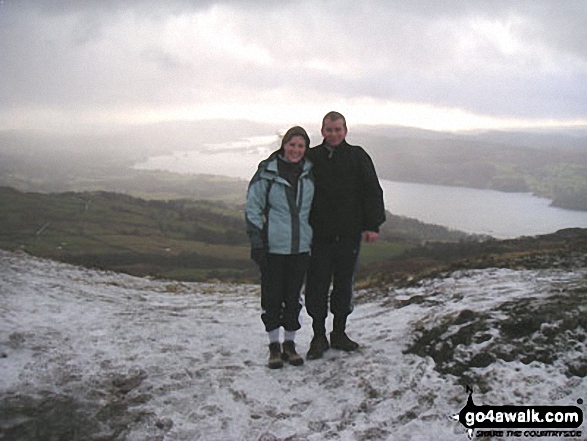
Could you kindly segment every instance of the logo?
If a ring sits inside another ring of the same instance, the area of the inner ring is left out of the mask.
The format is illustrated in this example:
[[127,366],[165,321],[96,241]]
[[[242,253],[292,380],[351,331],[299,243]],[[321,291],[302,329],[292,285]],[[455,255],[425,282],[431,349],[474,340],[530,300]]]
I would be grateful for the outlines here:
[[[463,409],[451,417],[466,428],[469,439],[487,437],[582,437],[582,432],[578,428],[583,424],[583,410],[576,406],[514,406],[510,405],[494,406],[485,405],[477,406],[473,401],[473,390],[467,386],[468,398],[467,403]],[[578,399],[577,404],[582,405],[584,400]]]

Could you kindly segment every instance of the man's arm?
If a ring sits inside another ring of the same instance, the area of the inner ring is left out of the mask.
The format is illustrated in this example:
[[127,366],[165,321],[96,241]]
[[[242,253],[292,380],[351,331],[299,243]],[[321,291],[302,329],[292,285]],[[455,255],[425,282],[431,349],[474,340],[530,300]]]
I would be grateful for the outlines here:
[[369,155],[361,148],[360,162],[362,189],[362,199],[364,215],[364,237],[365,241],[369,242],[377,240],[380,225],[384,223],[386,218],[385,213],[385,209],[383,197],[383,191],[380,185],[373,162]]

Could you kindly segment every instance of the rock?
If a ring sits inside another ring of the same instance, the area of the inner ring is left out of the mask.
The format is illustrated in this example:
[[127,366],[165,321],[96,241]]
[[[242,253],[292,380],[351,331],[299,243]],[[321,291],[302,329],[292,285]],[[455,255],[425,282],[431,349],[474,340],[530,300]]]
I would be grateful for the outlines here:
[[172,428],[174,423],[171,419],[166,417],[162,417],[157,420],[155,424],[157,428],[162,429],[160,430],[168,431]]
[[24,334],[19,332],[13,332],[9,337],[9,341],[8,345],[13,349],[16,349],[20,347],[25,341],[26,340]]
[[139,370],[128,375],[122,375],[118,376],[112,380],[112,384],[118,391],[124,395],[128,393],[132,390],[137,388],[143,381],[147,376],[146,372]]

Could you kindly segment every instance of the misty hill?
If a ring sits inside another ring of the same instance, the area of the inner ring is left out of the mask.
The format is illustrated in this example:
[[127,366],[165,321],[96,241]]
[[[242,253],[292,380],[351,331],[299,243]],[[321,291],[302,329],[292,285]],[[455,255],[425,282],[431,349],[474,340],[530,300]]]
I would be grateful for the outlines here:
[[[350,354],[329,349],[323,359],[275,371],[267,368],[267,339],[260,320],[259,289],[257,285],[184,283],[133,277],[116,273],[90,270],[0,250],[0,436],[15,441],[36,439],[105,440],[205,439],[210,440],[344,439],[367,440],[460,441],[466,439],[465,428],[448,416],[458,413],[467,403],[467,386],[472,387],[476,405],[575,406],[587,395],[586,320],[586,266],[549,268],[537,270],[488,269],[451,272],[442,278],[421,279],[417,285],[405,289],[389,285],[358,291],[355,310],[349,320],[349,334],[362,344],[360,351]],[[298,333],[297,347],[305,355],[311,338],[310,321],[303,310],[304,326]]]
[[587,210],[587,136],[580,133],[575,135],[559,133],[488,132],[476,135],[453,134],[416,130],[383,128],[364,129],[353,137],[355,141],[366,146],[372,155],[380,177],[390,180],[497,190],[509,192],[531,192],[551,199],[556,207]]
[[[182,198],[220,200],[240,203],[246,195],[246,182],[235,178],[214,176],[212,169],[210,175],[184,175],[159,171],[135,170],[132,166],[152,155],[170,152],[177,143],[157,143],[153,140],[143,142],[145,135],[141,132],[92,135],[86,134],[62,135],[39,133],[0,132],[0,185],[12,187],[24,191],[44,192],[91,191],[119,192],[150,199],[175,199]],[[173,132],[168,136],[172,138]]]
[[474,130],[459,132],[447,132],[411,127],[388,125],[355,125],[350,133],[352,137],[355,132],[364,134],[381,136],[393,139],[408,138],[435,140],[444,139],[468,140],[472,143],[483,142],[514,147],[525,147],[558,149],[562,148],[583,149],[587,148],[587,126],[537,128],[529,128],[502,130],[497,129],[491,130]]
[[[258,270],[249,257],[249,241],[245,232],[244,207],[217,201],[182,199],[164,201],[142,199],[119,193],[100,192],[66,193],[26,193],[0,186],[0,248],[25,251],[34,255],[87,266],[115,270],[141,276],[147,275],[182,280],[257,280]],[[425,224],[416,220],[394,216],[388,213],[388,219],[381,230],[382,241],[364,246],[362,258],[363,265],[387,259],[426,241],[465,241],[479,238],[438,226]]]
[[[124,127],[115,130],[95,129],[73,134],[53,134],[38,132],[0,131],[0,185],[13,187],[23,191],[48,192],[78,191],[114,191],[150,199],[207,199],[243,202],[247,183],[239,179],[136,170],[131,167],[151,157],[181,151],[205,151],[209,145],[238,141],[248,137],[273,135],[284,129],[280,126],[242,121],[214,120],[208,121],[173,122]],[[587,210],[587,130],[583,128],[480,132],[460,134],[391,126],[356,126],[350,125],[349,142],[364,145],[373,157],[380,176],[392,180],[513,191],[532,192],[553,199],[553,204],[560,207]],[[314,144],[320,142],[318,123],[306,124]],[[211,168],[210,174],[223,174]]]

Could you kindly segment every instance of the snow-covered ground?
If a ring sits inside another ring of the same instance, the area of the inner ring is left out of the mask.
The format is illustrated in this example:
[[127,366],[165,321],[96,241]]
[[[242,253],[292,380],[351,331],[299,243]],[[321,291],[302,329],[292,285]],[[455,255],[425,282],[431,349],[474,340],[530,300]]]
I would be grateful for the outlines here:
[[[587,343],[581,317],[586,315],[587,269],[538,271],[484,270],[455,273],[449,278],[425,281],[420,287],[358,292],[356,309],[349,320],[349,335],[362,344],[361,351],[351,354],[330,350],[323,359],[277,370],[267,369],[267,339],[261,323],[258,285],[178,283],[84,269],[0,250],[0,440],[70,439],[78,440],[467,440],[465,428],[449,417],[466,405],[465,382],[473,387],[475,403],[497,405],[576,405],[579,399],[587,400],[587,383],[584,372]],[[569,316],[555,314],[534,333],[515,332],[526,325],[513,316],[528,302],[527,310],[563,293],[568,297],[555,299],[560,309],[568,308]],[[298,338],[298,349],[305,355],[312,334],[307,316]],[[537,347],[534,361],[528,347]]]

